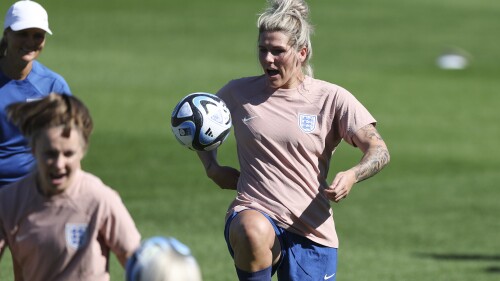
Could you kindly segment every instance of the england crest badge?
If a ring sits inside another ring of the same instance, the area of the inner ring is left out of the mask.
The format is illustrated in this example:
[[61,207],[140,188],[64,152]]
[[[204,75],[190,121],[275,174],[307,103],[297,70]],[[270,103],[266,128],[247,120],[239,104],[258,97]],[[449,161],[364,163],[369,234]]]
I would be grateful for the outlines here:
[[306,133],[310,133],[314,131],[316,127],[317,116],[315,115],[303,114],[299,114],[299,126],[302,131]]
[[88,224],[79,224],[67,223],[65,227],[65,234],[67,245],[72,248],[77,250],[78,249],[82,248],[87,242],[88,236]]

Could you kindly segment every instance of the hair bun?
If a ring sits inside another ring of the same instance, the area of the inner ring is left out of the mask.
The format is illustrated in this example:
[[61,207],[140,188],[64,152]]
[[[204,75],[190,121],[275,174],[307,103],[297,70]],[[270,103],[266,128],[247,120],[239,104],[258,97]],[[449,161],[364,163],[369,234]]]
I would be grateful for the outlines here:
[[301,17],[305,19],[309,17],[309,8],[307,4],[304,0],[268,0],[269,5],[274,12],[293,13],[297,14]]

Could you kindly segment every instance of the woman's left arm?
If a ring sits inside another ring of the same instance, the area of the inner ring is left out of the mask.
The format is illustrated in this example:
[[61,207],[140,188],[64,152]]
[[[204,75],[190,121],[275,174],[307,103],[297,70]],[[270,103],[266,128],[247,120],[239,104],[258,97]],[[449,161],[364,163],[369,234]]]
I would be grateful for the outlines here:
[[390,162],[390,156],[386,144],[376,129],[374,125],[370,124],[358,130],[353,136],[353,143],[363,152],[363,156],[361,160],[357,165],[346,171],[339,172],[335,177],[330,187],[325,190],[325,195],[331,200],[337,202],[346,197],[347,197],[353,185],[358,182],[362,181],[376,174]]

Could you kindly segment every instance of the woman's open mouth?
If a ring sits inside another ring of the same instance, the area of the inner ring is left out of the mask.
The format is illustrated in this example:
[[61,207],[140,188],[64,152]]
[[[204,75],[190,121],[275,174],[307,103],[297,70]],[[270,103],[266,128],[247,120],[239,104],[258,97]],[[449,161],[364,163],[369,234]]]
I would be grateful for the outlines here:
[[270,76],[272,76],[270,77],[276,76],[280,74],[279,70],[273,69],[266,69],[266,73]]

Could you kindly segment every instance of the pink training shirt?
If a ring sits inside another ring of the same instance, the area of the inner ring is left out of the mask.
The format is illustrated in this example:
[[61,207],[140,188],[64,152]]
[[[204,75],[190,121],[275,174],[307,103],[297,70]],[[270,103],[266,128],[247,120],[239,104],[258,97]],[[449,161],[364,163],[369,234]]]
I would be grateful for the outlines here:
[[36,187],[36,177],[33,173],[19,181],[0,190],[0,254],[7,245],[11,252],[16,273],[16,280],[35,281],[78,280],[99,281],[109,280],[109,252],[113,252],[118,256],[123,256],[134,251],[140,245],[140,235],[130,215],[116,192],[102,183],[97,177],[83,171],[78,171],[74,182],[64,193],[50,197],[41,196]]
[[336,85],[309,77],[296,89],[282,89],[271,91],[264,76],[238,79],[231,81],[217,93],[224,100],[231,111],[241,173],[238,184],[236,197],[228,210],[228,214],[250,208],[265,212],[283,228],[323,245],[338,248],[338,241],[330,202],[322,191],[329,186],[327,179],[331,157],[342,139],[353,145],[352,136],[359,129],[368,124],[373,124],[377,122],[361,103],[348,91]]

